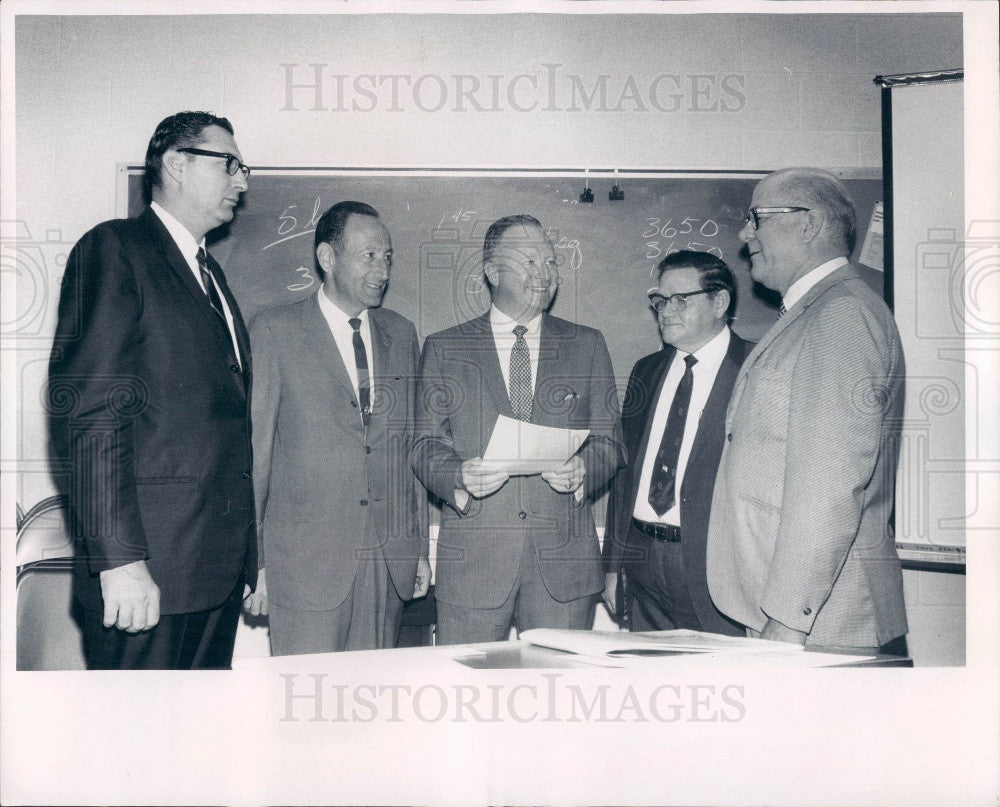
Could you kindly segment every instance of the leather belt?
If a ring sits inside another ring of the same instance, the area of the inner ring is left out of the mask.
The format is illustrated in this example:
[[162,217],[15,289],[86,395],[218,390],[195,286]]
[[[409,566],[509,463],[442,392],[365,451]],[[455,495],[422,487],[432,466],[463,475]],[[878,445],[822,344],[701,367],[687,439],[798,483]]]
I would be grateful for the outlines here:
[[679,542],[681,539],[681,530],[679,526],[659,523],[653,523],[644,521],[633,517],[632,522],[633,526],[641,532],[659,541],[672,542]]

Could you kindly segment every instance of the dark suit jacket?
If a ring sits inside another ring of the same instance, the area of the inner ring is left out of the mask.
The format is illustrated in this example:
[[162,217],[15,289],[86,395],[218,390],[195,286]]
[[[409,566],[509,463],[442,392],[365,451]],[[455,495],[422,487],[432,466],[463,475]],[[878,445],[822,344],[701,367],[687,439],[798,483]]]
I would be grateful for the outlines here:
[[[705,630],[732,635],[743,635],[743,629],[716,609],[710,596],[706,576],[706,550],[709,519],[716,473],[725,441],[725,419],[730,396],[741,365],[754,345],[733,334],[702,414],[686,466],[680,494],[683,557],[688,586],[695,612]],[[651,538],[630,528],[643,464],[650,438],[650,428],[665,376],[676,351],[672,346],[638,360],[629,379],[622,416],[623,433],[630,466],[616,477],[610,501],[607,533],[604,548],[607,571],[619,571],[624,561],[628,573],[640,579]]]
[[590,499],[604,488],[624,460],[615,381],[608,351],[600,331],[543,314],[531,422],[561,428],[590,428],[591,435],[580,450],[586,466],[582,504],[571,494],[556,494],[540,476],[512,477],[499,491],[480,500],[472,499],[464,513],[456,506],[455,491],[461,484],[461,463],[484,454],[499,414],[513,417],[488,314],[426,338],[418,387],[417,435],[411,458],[418,476],[432,493],[449,505],[442,510],[436,565],[436,596],[442,601],[468,607],[491,608],[501,606],[514,586],[525,539],[531,538],[540,555],[541,576],[551,598],[563,602],[600,592],[603,588],[602,568]]
[[83,236],[71,252],[63,280],[49,379],[49,408],[55,473],[68,495],[78,549],[89,563],[77,563],[77,594],[89,608],[102,607],[98,572],[144,558],[161,594],[161,611],[166,614],[191,612],[220,606],[240,581],[255,585],[257,569],[254,535],[249,402],[251,355],[248,337],[236,303],[217,264],[212,269],[233,315],[243,368],[236,361],[228,328],[214,311],[176,245],[156,214],[147,208],[137,219],[105,221]]
[[350,593],[360,559],[377,553],[384,557],[398,595],[405,600],[412,597],[418,557],[427,555],[427,536],[419,521],[415,479],[408,461],[413,425],[414,393],[419,352],[415,328],[409,320],[386,308],[369,309],[374,378],[371,420],[366,438],[357,397],[343,360],[315,295],[303,301],[262,311],[250,324],[256,369],[253,398],[255,487],[257,495],[261,564],[266,568],[268,595],[275,603],[307,610],[329,610],[340,604]]

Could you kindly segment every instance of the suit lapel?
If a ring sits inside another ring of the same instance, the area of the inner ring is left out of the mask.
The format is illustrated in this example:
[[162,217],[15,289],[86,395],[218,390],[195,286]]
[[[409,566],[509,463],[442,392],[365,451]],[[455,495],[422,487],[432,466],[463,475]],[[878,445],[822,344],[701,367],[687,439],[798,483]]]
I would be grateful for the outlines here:
[[698,463],[700,453],[709,441],[709,432],[724,429],[726,413],[733,387],[740,370],[744,353],[744,342],[731,332],[729,346],[721,364],[698,424],[696,434],[688,460],[688,467]]
[[647,387],[653,391],[649,398],[645,413],[637,413],[637,417],[641,417],[644,423],[643,432],[636,451],[635,461],[631,463],[631,467],[633,499],[629,504],[629,514],[635,511],[635,495],[638,491],[639,483],[650,439],[653,419],[659,400],[665,378],[676,351],[672,346],[666,346],[660,353],[660,360],[647,379]]
[[566,368],[562,366],[559,346],[565,343],[565,335],[560,322],[554,319],[547,314],[543,314],[540,325],[539,342],[539,355],[532,402],[532,422],[538,422],[537,415],[542,409],[541,398],[544,393],[544,382],[548,379],[558,375],[566,376]]
[[509,393],[504,382],[498,353],[488,312],[469,323],[475,337],[469,341],[471,345],[487,344],[491,348],[484,351],[485,357],[483,361],[477,363],[480,367],[483,374],[483,382],[494,402],[497,412],[510,418],[514,417],[509,397]]
[[374,386],[372,398],[372,414],[370,427],[372,431],[385,429],[387,424],[382,416],[384,408],[378,404],[380,400],[387,401],[387,397],[379,396],[380,388],[387,384],[392,374],[392,367],[391,334],[382,322],[377,309],[369,309],[369,323],[372,343],[371,347],[373,360],[373,366],[372,373],[374,381]]
[[748,374],[759,357],[783,331],[799,318],[820,295],[835,284],[856,276],[856,272],[849,263],[828,275],[807,291],[803,298],[799,301],[784,315],[780,317],[764,335],[745,360],[739,373],[728,410],[727,429],[731,426],[732,415],[737,409],[739,400],[745,387]]
[[324,315],[320,309],[318,300],[312,296],[303,308],[301,323],[305,334],[303,338],[304,343],[320,365],[328,370],[332,378],[341,385],[354,397],[355,391],[339,349]]

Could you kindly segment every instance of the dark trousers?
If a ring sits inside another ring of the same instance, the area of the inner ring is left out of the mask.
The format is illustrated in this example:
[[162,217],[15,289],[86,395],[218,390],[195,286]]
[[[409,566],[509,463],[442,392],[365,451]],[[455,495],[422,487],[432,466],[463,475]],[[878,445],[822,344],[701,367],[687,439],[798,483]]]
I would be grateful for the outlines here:
[[149,630],[133,633],[103,626],[103,611],[83,608],[84,647],[88,669],[109,670],[159,670],[230,669],[242,602],[243,584],[242,579],[226,601],[216,608],[190,613],[162,615],[156,626]]
[[658,541],[637,531],[633,525],[629,538],[631,546],[643,548],[643,559],[627,566],[628,579],[630,630],[637,631],[668,630],[679,629],[700,630],[704,629],[694,609],[688,587],[681,542]]

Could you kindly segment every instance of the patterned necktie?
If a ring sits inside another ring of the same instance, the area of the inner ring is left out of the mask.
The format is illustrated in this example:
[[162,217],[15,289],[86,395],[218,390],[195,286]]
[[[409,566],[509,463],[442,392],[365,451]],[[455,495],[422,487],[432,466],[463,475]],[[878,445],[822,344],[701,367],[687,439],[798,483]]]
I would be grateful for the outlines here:
[[207,254],[203,247],[199,247],[196,257],[200,271],[201,280],[213,310],[225,321],[225,316],[223,306],[214,282],[214,279],[209,265]]
[[529,350],[524,338],[527,328],[522,325],[517,325],[513,330],[516,340],[511,350],[509,368],[509,392],[512,410],[516,418],[525,421],[530,420],[532,407],[532,382]]
[[361,320],[355,317],[348,320],[354,332],[352,337],[358,381],[358,389],[363,425],[366,430],[369,426],[371,417],[371,391],[367,356],[364,343],[360,332]]
[[663,436],[655,460],[655,465],[650,481],[648,502],[660,517],[673,507],[676,501],[675,486],[677,465],[693,387],[693,366],[698,360],[690,354],[684,357],[685,367],[684,373],[674,395]]
[[779,319],[787,313],[787,310],[783,302],[782,302],[779,307]]

